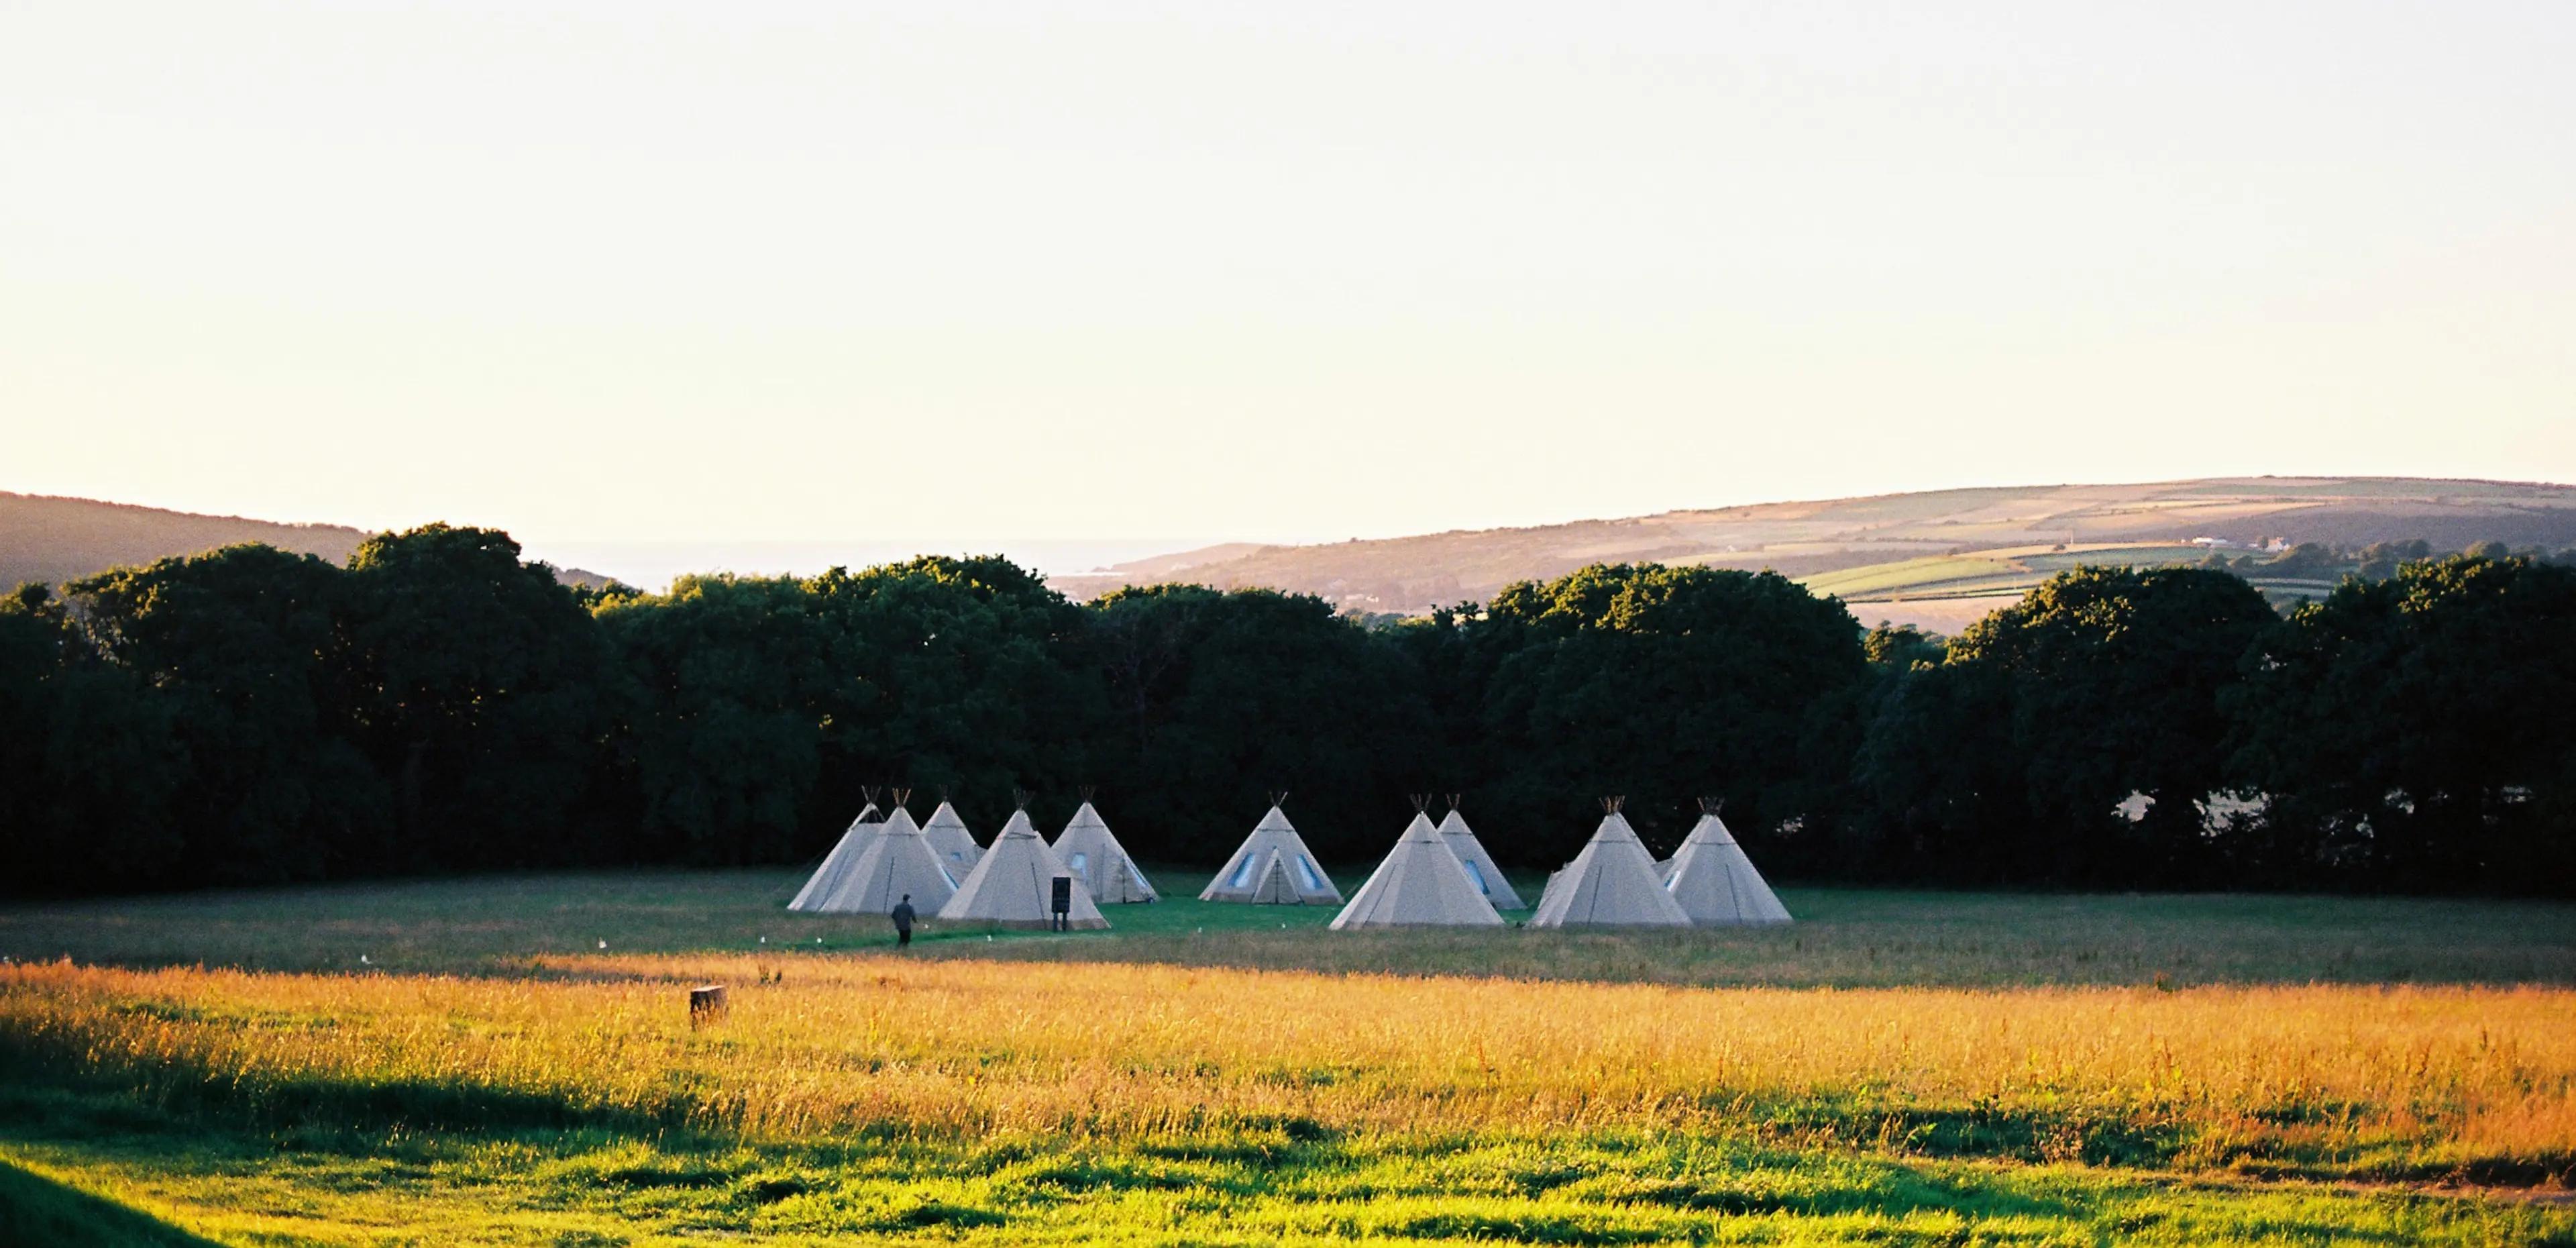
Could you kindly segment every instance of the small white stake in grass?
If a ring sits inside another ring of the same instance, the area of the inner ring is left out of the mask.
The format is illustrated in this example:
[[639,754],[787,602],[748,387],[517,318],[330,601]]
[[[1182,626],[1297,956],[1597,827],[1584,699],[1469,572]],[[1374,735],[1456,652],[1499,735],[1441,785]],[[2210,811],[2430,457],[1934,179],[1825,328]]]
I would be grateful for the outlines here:
[[608,943],[604,940],[599,940],[596,945],[600,950],[604,950],[608,947]]

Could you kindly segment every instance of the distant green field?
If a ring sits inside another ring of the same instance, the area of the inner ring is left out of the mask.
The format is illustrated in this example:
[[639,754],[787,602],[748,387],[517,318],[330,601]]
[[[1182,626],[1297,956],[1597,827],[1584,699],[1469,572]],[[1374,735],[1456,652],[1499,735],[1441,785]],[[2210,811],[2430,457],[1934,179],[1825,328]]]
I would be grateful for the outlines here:
[[1863,601],[1869,596],[1952,588],[1967,584],[1996,583],[2018,580],[2027,569],[2014,561],[1965,555],[1928,557],[1829,572],[1801,579],[1812,592]]
[[[1798,578],[1810,591],[1854,602],[1903,600],[1920,601],[2025,593],[2052,575],[2080,566],[2184,566],[2198,564],[2208,556],[2206,550],[2186,545],[2153,544],[2054,551],[2006,548],[1913,559],[1839,570]],[[2326,595],[2336,583],[2333,578],[2268,576],[2259,567],[2244,575],[2278,607]]]
[[1914,559],[1823,573],[1800,579],[1810,590],[1854,601],[1972,597],[2024,592],[2055,573],[2086,564],[2152,566],[2194,563],[2205,557],[2206,551],[2181,544],[2087,548],[2061,552],[2012,547]]

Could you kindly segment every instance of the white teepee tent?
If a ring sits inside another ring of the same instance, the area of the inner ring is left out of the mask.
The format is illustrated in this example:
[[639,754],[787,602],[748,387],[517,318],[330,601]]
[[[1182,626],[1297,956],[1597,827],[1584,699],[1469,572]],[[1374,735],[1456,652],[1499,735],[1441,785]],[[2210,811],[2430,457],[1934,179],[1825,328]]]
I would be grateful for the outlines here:
[[1070,882],[1067,927],[1075,929],[1098,929],[1110,926],[1080,882],[1039,835],[1023,810],[1014,813],[952,896],[938,911],[939,919],[955,922],[992,922],[1006,927],[1043,928],[1052,927],[1053,881],[1062,876]]
[[1286,795],[1279,794],[1266,815],[1200,895],[1200,900],[1284,904],[1340,904],[1344,898],[1316,863],[1310,851],[1278,804]]
[[1654,860],[1617,809],[1617,799],[1605,800],[1605,816],[1591,840],[1549,887],[1527,925],[1533,927],[1602,926],[1687,926],[1691,920],[1657,878]]
[[882,816],[871,799],[787,906],[790,911],[824,911],[825,902],[854,869],[858,860],[875,837]]
[[829,908],[837,912],[886,914],[907,894],[917,913],[934,913],[954,895],[958,881],[932,850],[925,835],[901,805],[880,825],[877,835],[840,889],[828,901]]
[[969,872],[983,852],[963,820],[947,800],[942,800],[930,818],[921,825],[921,830],[933,850],[952,875],[961,879]]
[[1462,862],[1426,815],[1418,811],[1386,858],[1330,924],[1334,930],[1380,927],[1431,926],[1501,927],[1503,921]]
[[1095,903],[1104,904],[1158,901],[1158,894],[1142,874],[1086,796],[1082,804],[1051,847],[1073,874],[1085,881]]
[[1521,909],[1527,905],[1513,888],[1504,873],[1469,827],[1458,809],[1458,795],[1449,795],[1450,808],[1438,829],[1446,843],[1460,860],[1484,897],[1497,909]]
[[1719,817],[1716,803],[1703,801],[1703,816],[1673,857],[1667,887],[1694,924],[1703,926],[1777,924],[1793,921]]

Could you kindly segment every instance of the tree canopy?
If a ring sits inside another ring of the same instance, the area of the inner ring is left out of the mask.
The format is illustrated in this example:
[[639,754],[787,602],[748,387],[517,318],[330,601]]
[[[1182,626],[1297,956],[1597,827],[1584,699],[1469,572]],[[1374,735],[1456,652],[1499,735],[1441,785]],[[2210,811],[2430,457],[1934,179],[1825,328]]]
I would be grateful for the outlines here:
[[1648,843],[1669,850],[1712,796],[1764,867],[1778,876],[2110,888],[2248,886],[2576,892],[2576,569],[2493,553],[2436,559],[2401,543],[2362,552],[2370,570],[2284,618],[2222,568],[2075,568],[1951,639],[1903,627],[1864,632],[1842,606],[1775,574],[1638,564],[1587,567],[1413,619],[1358,621],[1309,596],[1164,584],[1074,604],[1007,560],[937,558],[799,577],[686,576],[662,594],[565,588],[498,531],[436,525],[366,540],[345,564],[244,545],[0,597],[0,887],[50,894],[588,863],[796,863],[822,852],[876,785],[947,796],[988,832],[1024,789],[1050,827],[1094,784],[1126,844],[1148,860],[1214,865],[1280,789],[1319,854],[1363,863],[1404,823],[1403,794],[1465,792],[1480,835],[1507,864],[1553,867],[1590,834],[1595,796],[1619,793]]

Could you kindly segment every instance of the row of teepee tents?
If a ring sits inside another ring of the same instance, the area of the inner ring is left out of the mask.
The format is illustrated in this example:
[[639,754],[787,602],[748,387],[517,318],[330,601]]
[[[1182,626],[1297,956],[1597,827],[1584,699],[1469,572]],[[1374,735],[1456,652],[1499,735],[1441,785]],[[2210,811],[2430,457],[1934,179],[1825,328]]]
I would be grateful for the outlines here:
[[[944,919],[1050,927],[1054,879],[1074,878],[1069,927],[1107,928],[1099,904],[1156,901],[1157,894],[1098,814],[1086,789],[1082,805],[1051,846],[1017,810],[989,848],[979,846],[953,806],[943,800],[927,824],[914,824],[898,792],[893,814],[880,818],[872,799],[789,905],[792,911],[883,914],[908,894],[915,907]],[[1454,793],[1446,817],[1435,827],[1417,796],[1415,816],[1367,882],[1346,901],[1283,811],[1284,794],[1273,794],[1271,808],[1199,896],[1202,901],[1343,906],[1331,925],[1335,930],[1409,926],[1502,926],[1500,913],[1525,904],[1461,815]],[[1704,800],[1702,817],[1670,860],[1655,861],[1611,797],[1598,828],[1573,861],[1549,877],[1528,927],[1703,926],[1786,923],[1791,919],[1719,817],[1717,803]]]
[[[936,912],[942,920],[991,922],[1008,927],[1051,927],[1054,879],[1072,875],[1064,863],[1035,829],[1024,810],[1015,811],[952,896]],[[1076,887],[1069,890],[1070,909],[1064,925],[1071,929],[1098,929],[1110,926],[1086,888]]]
[[1604,819],[1574,861],[1551,875],[1528,925],[1535,927],[1596,926],[1728,926],[1788,923],[1791,917],[1726,828],[1714,800],[1702,801],[1702,816],[1671,859],[1657,863],[1622,815],[1620,798],[1604,799]]
[[[923,827],[915,822],[899,800],[892,814],[878,819],[873,801],[849,828],[789,905],[789,910],[826,913],[888,913],[901,898],[910,896],[918,910],[935,911],[956,892],[961,872],[952,871],[932,847]],[[940,812],[954,814],[944,802]]]
[[1024,811],[1016,811],[989,848],[980,846],[951,804],[943,800],[926,824],[915,824],[899,791],[892,815],[881,816],[872,799],[787,906],[795,912],[885,914],[908,895],[917,910],[951,920],[988,921],[1010,926],[1050,926],[1052,921],[1052,881],[1068,875],[1083,885],[1072,890],[1070,927],[1108,927],[1097,902],[1151,902],[1158,898],[1087,798],[1053,847],[1040,836]]
[[[1572,863],[1551,876],[1528,927],[1707,926],[1785,923],[1791,918],[1726,829],[1713,801],[1702,802],[1703,815],[1672,860],[1658,864],[1621,813],[1619,799],[1607,799],[1602,823]],[[1525,905],[1464,819],[1453,793],[1447,815],[1435,828],[1424,811],[1428,797],[1415,797],[1416,814],[1385,859],[1331,922],[1334,930],[1412,926],[1502,926],[1500,911]],[[1281,904],[1324,904],[1344,901],[1281,809],[1282,795],[1274,795],[1271,809],[1201,894],[1201,900]]]
[[1331,923],[1333,930],[1404,926],[1502,926],[1503,920],[1464,858],[1421,809],[1422,799],[1416,798],[1417,812],[1387,857]]
[[1284,793],[1273,793],[1271,808],[1199,896],[1199,900],[1266,904],[1339,904],[1344,900],[1283,811]]
[[1671,859],[1659,865],[1659,873],[1673,897],[1696,925],[1758,925],[1788,923],[1793,919],[1719,817],[1716,801],[1702,802],[1703,815]]

